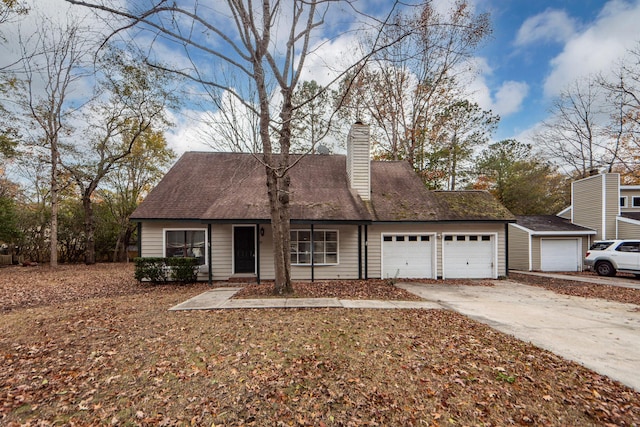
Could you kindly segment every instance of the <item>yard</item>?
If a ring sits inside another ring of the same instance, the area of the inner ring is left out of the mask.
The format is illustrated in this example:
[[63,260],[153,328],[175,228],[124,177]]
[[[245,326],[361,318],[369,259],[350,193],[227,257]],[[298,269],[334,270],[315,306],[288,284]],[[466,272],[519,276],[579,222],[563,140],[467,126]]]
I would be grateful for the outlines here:
[[[168,308],[207,289],[207,284],[150,286],[136,283],[130,265],[98,265],[94,266],[64,266],[53,272],[45,267],[0,269],[0,402],[0,424],[7,425],[109,425],[311,425],[315,426],[408,425],[640,425],[640,394],[587,369],[449,311],[312,309],[167,312]],[[336,287],[348,288],[358,297],[367,297],[366,283],[337,282]]]

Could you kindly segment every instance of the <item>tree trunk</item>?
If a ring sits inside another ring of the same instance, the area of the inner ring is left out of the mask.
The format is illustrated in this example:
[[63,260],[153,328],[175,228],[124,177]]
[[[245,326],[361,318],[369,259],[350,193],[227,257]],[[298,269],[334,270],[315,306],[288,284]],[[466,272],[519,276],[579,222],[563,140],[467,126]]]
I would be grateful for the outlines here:
[[290,272],[290,237],[289,233],[290,227],[289,200],[289,177],[279,178],[277,171],[271,168],[267,167],[267,182],[270,205],[271,221],[273,236],[274,263],[275,273],[274,293],[278,295],[290,293],[293,291],[291,283]]
[[86,243],[85,254],[85,264],[91,265],[96,263],[95,250],[95,222],[92,203],[89,195],[83,194],[82,200],[85,218],[84,219]]
[[58,186],[57,175],[58,153],[57,143],[52,140],[51,147],[51,208],[50,253],[50,267],[58,267]]

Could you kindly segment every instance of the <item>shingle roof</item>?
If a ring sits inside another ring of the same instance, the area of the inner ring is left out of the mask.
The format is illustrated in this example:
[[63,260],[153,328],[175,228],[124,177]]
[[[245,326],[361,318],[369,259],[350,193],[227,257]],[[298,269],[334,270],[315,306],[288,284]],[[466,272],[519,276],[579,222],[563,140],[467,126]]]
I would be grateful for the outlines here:
[[595,232],[594,230],[571,223],[571,221],[555,215],[528,215],[526,216],[516,216],[517,224],[535,232],[587,232],[591,231]]
[[[406,161],[389,162],[375,161],[371,163],[371,202],[365,202],[350,188],[346,170],[346,157],[342,155],[309,155],[300,159],[299,163],[290,170],[291,183],[290,190],[291,219],[301,221],[352,221],[356,222],[389,221],[495,220],[509,221],[515,218],[487,192],[434,192],[427,190]],[[219,221],[270,221],[264,165],[253,155],[241,153],[186,152],[131,215],[132,220],[149,219]]]
[[620,216],[631,219],[635,220],[640,221],[640,212],[621,212]]
[[456,221],[465,220],[473,220],[477,221],[490,220],[515,221],[514,215],[506,208],[492,195],[488,191],[480,190],[462,190],[460,191],[433,191],[441,205],[442,212],[440,218],[442,220]]

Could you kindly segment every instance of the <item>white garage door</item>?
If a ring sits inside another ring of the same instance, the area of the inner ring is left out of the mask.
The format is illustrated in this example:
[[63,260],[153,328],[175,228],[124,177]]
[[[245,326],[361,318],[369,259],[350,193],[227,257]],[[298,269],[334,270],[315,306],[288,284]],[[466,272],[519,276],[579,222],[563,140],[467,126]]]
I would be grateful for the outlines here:
[[581,261],[580,248],[580,243],[578,238],[567,238],[565,239],[541,239],[540,253],[541,259],[541,271],[579,271]]
[[399,234],[392,235],[383,235],[382,248],[382,278],[433,278],[433,246],[434,240],[433,236],[425,235]]
[[475,235],[443,235],[443,266],[445,279],[458,278],[496,278],[497,274],[494,267],[495,239],[493,235],[486,235],[479,234]]

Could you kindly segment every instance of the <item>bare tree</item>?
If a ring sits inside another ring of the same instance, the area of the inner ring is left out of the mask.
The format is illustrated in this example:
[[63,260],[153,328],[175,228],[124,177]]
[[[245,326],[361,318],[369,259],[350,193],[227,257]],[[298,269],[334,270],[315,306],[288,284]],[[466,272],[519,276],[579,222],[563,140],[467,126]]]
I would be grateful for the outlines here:
[[539,147],[543,148],[549,158],[564,167],[572,175],[578,178],[586,177],[602,168],[611,169],[616,159],[607,148],[610,140],[604,129],[609,118],[604,103],[604,93],[601,87],[593,77],[575,82],[562,92],[560,96],[555,100],[550,111],[552,117],[543,123],[540,129],[534,137]]
[[[161,0],[149,7],[142,8],[136,3],[133,10],[122,8],[114,2],[67,0],[71,3],[88,7],[129,20],[120,30],[136,26],[150,30],[166,39],[172,40],[184,48],[184,55],[190,62],[190,67],[178,66],[168,67],[173,71],[200,83],[212,91],[231,94],[258,117],[258,134],[262,152],[259,157],[265,168],[273,238],[275,281],[275,292],[279,294],[291,292],[289,244],[290,240],[290,182],[289,169],[295,165],[290,156],[293,110],[293,95],[300,80],[304,65],[311,48],[312,36],[323,24],[329,8],[341,3],[323,0],[293,0],[286,2],[264,0],[256,4],[249,0],[230,0],[204,5],[196,1],[178,4]],[[227,68],[229,75],[240,76],[247,87],[238,87],[220,80],[220,68]],[[206,68],[197,64],[196,57],[205,58],[217,66],[212,74],[206,75]],[[354,6],[349,2],[344,2],[349,8]]]
[[76,17],[70,17],[67,22],[59,25],[40,15],[38,33],[21,40],[23,55],[22,81],[24,89],[20,85],[14,98],[36,130],[31,136],[32,146],[45,148],[48,152],[48,162],[50,166],[50,189],[49,193],[51,210],[50,231],[50,263],[52,267],[57,266],[58,260],[58,214],[60,146],[65,135],[72,131],[72,121],[78,107],[71,98],[74,86],[86,76],[85,64],[91,51],[88,46],[87,38],[83,36],[81,24]]
[[96,263],[95,250],[95,222],[92,197],[104,178],[131,154],[133,148],[139,139],[153,129],[160,129],[167,124],[165,116],[166,108],[174,104],[174,99],[167,90],[166,73],[157,68],[151,68],[131,58],[121,51],[109,49],[98,63],[105,78],[100,87],[101,96],[95,100],[87,111],[81,132],[86,143],[77,143],[67,148],[68,154],[61,162],[64,169],[69,172],[80,191],[84,215],[85,241],[86,239],[85,264],[92,264]]
[[391,24],[387,26],[382,37],[386,40],[401,40],[390,48],[380,51],[358,76],[349,76],[343,89],[347,92],[345,107],[349,123],[358,118],[371,123],[376,127],[371,132],[377,135],[377,155],[385,159],[405,159],[420,171],[425,169],[424,151],[436,150],[437,141],[433,136],[433,129],[438,119],[438,115],[451,105],[451,99],[458,99],[464,95],[459,74],[467,72],[469,67],[465,65],[477,47],[492,32],[488,14],[474,14],[468,0],[455,1],[446,13],[438,11],[433,2],[424,2],[419,9],[398,12]]

